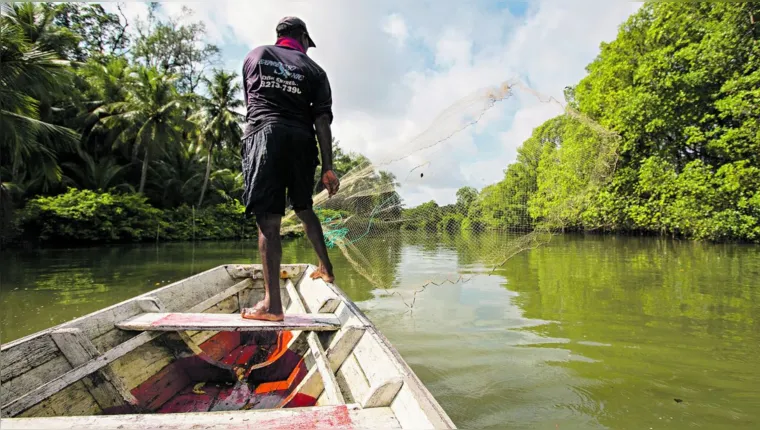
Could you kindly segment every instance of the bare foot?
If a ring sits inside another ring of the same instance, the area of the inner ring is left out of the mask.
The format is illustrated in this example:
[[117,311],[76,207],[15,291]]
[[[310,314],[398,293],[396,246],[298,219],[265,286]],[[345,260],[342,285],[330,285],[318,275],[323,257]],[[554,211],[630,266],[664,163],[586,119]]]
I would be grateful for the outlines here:
[[334,275],[329,273],[328,272],[324,267],[320,265],[314,272],[310,275],[311,279],[320,279],[320,278],[324,281],[328,283],[333,283],[334,281]]
[[275,314],[268,311],[267,307],[259,306],[258,303],[255,307],[251,308],[243,308],[241,312],[242,318],[246,319],[268,321],[284,321],[284,313]]

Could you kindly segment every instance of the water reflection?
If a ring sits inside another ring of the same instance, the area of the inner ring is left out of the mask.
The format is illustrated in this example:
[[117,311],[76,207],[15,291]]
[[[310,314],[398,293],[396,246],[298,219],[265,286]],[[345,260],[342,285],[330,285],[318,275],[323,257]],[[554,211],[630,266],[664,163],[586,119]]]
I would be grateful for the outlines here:
[[[333,251],[339,285],[363,308],[403,355],[460,428],[669,428],[760,428],[760,315],[760,248],[737,245],[713,245],[646,238],[556,236],[548,246],[519,254],[489,277],[489,265],[499,254],[486,252],[483,235],[441,236],[435,245],[428,238],[366,238],[362,262],[389,288],[376,290],[338,252]],[[0,320],[4,342],[37,331],[224,263],[247,263],[259,261],[254,243],[203,243],[121,247],[86,250],[51,250],[32,253],[6,253],[0,263]],[[314,262],[314,253],[304,240],[284,244],[284,262]],[[413,310],[408,307],[415,291],[428,281],[456,280],[462,274],[465,281],[431,285],[417,294]]]

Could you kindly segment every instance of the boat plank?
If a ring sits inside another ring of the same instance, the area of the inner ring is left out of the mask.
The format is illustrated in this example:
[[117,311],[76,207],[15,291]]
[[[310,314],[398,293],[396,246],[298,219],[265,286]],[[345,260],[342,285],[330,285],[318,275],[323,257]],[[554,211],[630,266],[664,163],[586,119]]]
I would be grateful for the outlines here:
[[409,384],[405,384],[398,393],[390,406],[395,416],[402,428],[428,429],[438,428],[428,418],[411,389]]
[[246,279],[231,287],[191,307],[190,312],[208,312],[213,307],[219,304],[225,300],[234,296],[246,289],[253,288],[254,284],[252,279]]
[[353,352],[370,386],[367,396],[359,400],[362,407],[380,407],[389,406],[403,383],[402,373],[395,363],[394,358],[383,349],[372,331],[367,331],[358,342]]
[[17,377],[32,369],[60,356],[58,348],[48,332],[41,335],[27,340],[27,341],[6,346],[4,344],[0,354],[0,362],[3,366],[0,370],[0,381],[4,383],[9,380]]
[[337,373],[336,378],[347,402],[357,402],[365,399],[369,390],[369,384],[358,363],[354,355],[350,354],[343,363]]
[[16,418],[3,421],[3,428],[7,430],[36,429],[66,429],[75,428],[85,430],[141,430],[147,428],[160,428],[167,430],[194,428],[203,428],[209,430],[217,430],[233,428],[246,429],[264,428],[279,429],[304,428],[331,428],[338,429],[361,428],[396,429],[401,427],[389,407],[363,410],[354,405],[340,405],[291,409],[232,411],[206,412],[198,413],[102,416],[61,417],[41,418]]
[[208,270],[137,297],[111,306],[93,314],[87,315],[62,325],[58,328],[80,328],[88,338],[95,339],[113,330],[115,323],[136,316],[143,312],[140,306],[140,299],[151,297],[157,299],[167,307],[167,311],[183,311],[206,300],[235,283],[233,279],[225,274],[223,266],[219,266]]
[[74,383],[79,381],[86,376],[102,368],[117,359],[134,350],[141,345],[150,341],[157,337],[160,333],[147,332],[141,334],[118,346],[106,352],[95,360],[90,361],[56,377],[44,383],[33,385],[34,389],[2,406],[2,416],[7,417],[16,415],[69,386]]
[[140,308],[138,300],[134,300],[121,303],[105,309],[89,316],[84,317],[62,325],[55,328],[77,328],[83,331],[90,340],[104,335],[113,330],[115,322],[135,316],[143,312]]
[[367,408],[388,407],[397,395],[403,384],[403,380],[400,376],[399,377],[391,378],[377,385],[372,385],[369,390],[366,396],[360,403],[363,408]]
[[344,326],[333,338],[330,343],[327,350],[327,356],[334,372],[335,372],[339,369],[341,365],[354,349],[357,344],[364,334],[365,330],[363,327]]
[[3,405],[16,398],[26,394],[55,377],[71,370],[72,367],[63,355],[59,354],[57,357],[40,365],[13,379],[2,383],[0,390],[0,405]]
[[[335,335],[326,352],[327,360],[333,373],[336,373],[350,353],[363,334],[363,328],[355,327],[344,327]],[[319,399],[324,390],[324,385],[323,380],[313,363],[306,363],[311,369],[299,385],[294,392],[304,394],[310,397]]]
[[[101,409],[125,407],[131,408],[137,405],[137,401],[125,387],[120,377],[113,371],[109,365],[86,377],[82,381]],[[61,351],[63,355],[73,367],[81,365],[97,357],[99,352],[89,339],[87,339],[79,329],[61,329],[52,332],[51,336]]]
[[346,403],[335,378],[334,372],[331,365],[328,361],[327,356],[317,336],[316,332],[311,331],[308,335],[307,339],[313,356],[316,361],[316,366],[319,372],[329,404],[337,405]]
[[[51,416],[77,416],[99,414],[101,409],[93,397],[88,391],[83,383],[80,381],[69,386],[23,412],[17,416],[24,417]],[[3,418],[3,429],[7,420]]]
[[[306,314],[307,311],[299,294],[291,280],[286,280],[285,285],[286,294],[290,299],[290,305],[286,309],[285,314]],[[300,336],[302,332],[300,331],[293,331],[293,341]]]
[[114,327],[113,329],[99,336],[92,339],[93,343],[99,351],[106,351],[113,348],[118,345],[125,342],[139,334],[140,333],[121,330]]
[[[257,279],[263,279],[263,266],[260,264],[250,264],[246,265],[241,264],[237,265],[227,265],[223,266],[229,275],[234,279],[248,278]],[[307,265],[293,264],[288,265],[281,265],[281,272],[285,273],[285,278],[290,279],[297,279],[305,269]]]
[[227,331],[268,331],[289,330],[334,331],[340,329],[340,321],[332,314],[296,314],[286,315],[284,321],[276,322],[243,319],[240,315],[234,314],[179,313],[145,313],[119,323],[117,327],[127,330],[154,331],[208,330]]
[[181,312],[190,309],[194,309],[193,311],[200,312],[220,301],[229,289],[234,287],[229,285],[233,281],[226,277],[221,277],[216,274],[209,273],[206,277],[192,277],[180,282],[172,289],[161,289],[156,291],[154,295],[165,305],[167,311],[174,311]]
[[298,290],[302,297],[305,305],[308,311],[314,313],[320,312],[325,313],[334,313],[341,301],[339,297],[322,279],[311,279],[310,275],[315,270],[312,266],[305,272],[299,286]]
[[315,406],[326,406],[328,403],[327,395],[326,392],[323,391],[322,393],[317,399],[315,403]]
[[386,407],[386,408],[361,409],[352,414],[352,421],[356,428],[363,429],[369,428],[386,429],[398,429],[402,428],[391,409]]
[[165,347],[154,342],[149,342],[135,349],[133,353],[114,361],[111,365],[115,372],[121,376],[127,389],[131,390],[138,386],[169,364],[174,360],[173,354]]
[[287,308],[287,313],[302,314],[308,313],[301,298],[292,281],[289,280],[285,282],[285,289],[287,294],[290,298],[290,305],[288,309]]
[[344,303],[369,330],[373,332],[381,342],[386,350],[395,358],[398,365],[403,369],[404,379],[404,385],[401,390],[410,390],[413,397],[418,401],[422,411],[429,421],[433,423],[432,427],[437,428],[457,428],[450,418],[437,402],[429,391],[386,337],[379,331],[376,328],[369,319],[347,295],[339,288],[332,284],[327,284],[336,294],[342,298]]
[[[235,294],[204,310],[199,312],[208,313],[230,314],[238,312],[238,302],[237,295]],[[194,338],[198,333],[204,333],[201,331],[192,331],[188,330],[186,333],[190,336]],[[200,341],[197,343],[201,343],[206,340],[199,338]]]

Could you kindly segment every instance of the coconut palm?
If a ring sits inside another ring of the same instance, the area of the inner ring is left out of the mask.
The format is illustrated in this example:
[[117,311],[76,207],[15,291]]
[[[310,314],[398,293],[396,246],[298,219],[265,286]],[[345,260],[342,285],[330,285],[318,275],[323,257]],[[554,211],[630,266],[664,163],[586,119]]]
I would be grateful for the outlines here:
[[199,141],[207,148],[206,170],[199,200],[198,207],[202,205],[210,178],[213,153],[215,148],[226,145],[230,146],[241,140],[242,130],[240,125],[244,116],[234,110],[243,108],[243,103],[237,96],[241,90],[240,83],[235,82],[237,75],[233,73],[228,73],[222,70],[215,70],[211,79],[204,79],[210,96],[201,102],[202,110],[193,119],[200,124]]
[[182,117],[182,107],[186,102],[186,98],[178,94],[175,86],[176,76],[161,74],[155,69],[142,66],[138,66],[132,74],[132,78],[126,86],[126,101],[110,103],[96,110],[95,114],[103,116],[99,123],[105,128],[117,130],[118,142],[124,144],[132,144],[135,152],[142,149],[143,155],[139,193],[144,194],[147,175],[152,157],[166,153],[167,145],[179,143],[183,128],[188,129],[192,125]]
[[21,30],[26,40],[30,43],[37,44],[40,49],[57,53],[59,57],[64,58],[66,51],[76,46],[79,41],[79,37],[68,29],[54,25],[54,20],[59,7],[48,3],[17,2],[4,6],[3,14],[8,21]]
[[169,152],[165,158],[158,161],[151,169],[152,179],[148,194],[152,201],[159,202],[162,207],[175,207],[186,203],[190,205],[198,198],[200,186],[203,176],[203,166],[202,162],[203,148],[196,144],[192,143],[188,145],[183,145]]
[[229,169],[221,169],[212,173],[211,177],[211,181],[218,197],[221,201],[227,202],[235,200],[242,200],[242,197],[244,189],[244,182],[242,173],[236,172]]
[[111,148],[118,138],[120,130],[117,128],[104,130],[104,127],[97,127],[99,121],[110,113],[100,107],[126,100],[128,83],[131,71],[125,58],[111,58],[103,60],[105,61],[90,59],[78,70],[78,78],[83,82],[78,114],[74,120],[82,131],[82,141],[83,149],[97,158],[111,155]]
[[104,157],[96,161],[90,154],[81,151],[80,156],[82,160],[79,162],[66,162],[61,164],[66,168],[68,173],[67,182],[74,186],[100,191],[107,191],[113,188],[117,188],[135,191],[130,185],[119,181],[124,171],[130,165],[118,165],[113,157]]
[[43,189],[61,180],[61,170],[56,157],[59,151],[73,147],[76,143],[78,137],[72,130],[45,122],[40,119],[40,101],[57,92],[62,83],[68,80],[67,62],[61,60],[54,52],[45,50],[37,43],[30,41],[15,16],[7,5],[2,5],[4,16],[0,17],[0,131],[0,159],[4,156],[9,157],[13,176],[17,175],[21,169],[33,170],[35,174],[43,178]]

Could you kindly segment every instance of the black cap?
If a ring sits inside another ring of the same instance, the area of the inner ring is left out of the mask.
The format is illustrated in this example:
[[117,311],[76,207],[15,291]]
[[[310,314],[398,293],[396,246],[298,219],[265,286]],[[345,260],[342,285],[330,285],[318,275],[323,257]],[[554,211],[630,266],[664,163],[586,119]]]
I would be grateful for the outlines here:
[[294,29],[302,29],[306,35],[309,43],[309,47],[316,47],[315,43],[311,38],[306,27],[304,21],[296,17],[283,17],[278,23],[276,30],[278,34],[284,31]]

